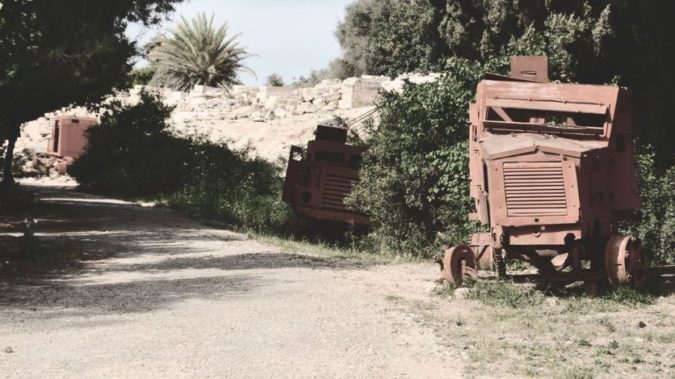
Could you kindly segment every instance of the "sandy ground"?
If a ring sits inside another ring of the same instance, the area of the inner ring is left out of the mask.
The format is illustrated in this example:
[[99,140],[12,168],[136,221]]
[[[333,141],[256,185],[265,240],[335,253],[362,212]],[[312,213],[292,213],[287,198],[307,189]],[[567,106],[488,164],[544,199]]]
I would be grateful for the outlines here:
[[[25,215],[39,220],[34,228],[36,240],[27,264],[0,262],[0,371],[3,377],[435,377],[453,377],[462,375],[463,357],[439,338],[438,333],[398,305],[399,300],[431,302],[437,267],[431,264],[398,264],[372,265],[356,259],[307,256],[267,246],[230,231],[209,228],[164,209],[146,208],[134,204],[82,194],[66,188],[34,187],[40,199],[39,206]],[[8,223],[0,219],[0,249],[10,256],[19,239],[16,226]]]

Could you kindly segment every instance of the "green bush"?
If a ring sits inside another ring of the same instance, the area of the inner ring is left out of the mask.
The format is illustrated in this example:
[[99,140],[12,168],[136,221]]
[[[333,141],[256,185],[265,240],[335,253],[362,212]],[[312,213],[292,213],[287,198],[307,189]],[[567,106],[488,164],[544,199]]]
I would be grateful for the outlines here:
[[260,158],[249,158],[248,150],[232,151],[224,145],[211,142],[204,139],[192,140],[192,159],[190,173],[182,182],[181,188],[168,197],[170,205],[194,216],[220,220],[230,224],[258,231],[268,231],[278,229],[288,217],[288,207],[281,200],[281,187],[280,168]]
[[632,232],[641,237],[654,263],[675,263],[675,165],[662,172],[656,168],[653,149],[646,147],[637,148],[636,159],[637,163],[639,184],[642,201],[642,206],[638,214],[639,218],[629,226]]
[[287,207],[280,199],[281,185],[280,168],[259,158],[250,158],[248,150],[235,151],[228,148],[226,144],[210,142],[204,138],[181,139],[170,134],[168,121],[172,108],[164,105],[156,94],[141,92],[139,103],[130,106],[116,101],[107,105],[99,127],[90,129],[88,147],[84,155],[77,160],[69,171],[81,185],[95,191],[129,196],[160,197],[167,198],[170,205],[186,213],[200,217],[220,220],[230,224],[260,231],[272,230],[282,224],[287,215]]
[[266,84],[267,86],[278,87],[282,87],[284,86],[284,82],[282,76],[277,73],[273,73],[268,76],[266,80]]
[[119,101],[114,101],[107,105],[103,113],[99,127],[90,129],[88,134],[89,144],[85,152],[70,169],[69,173],[84,187],[103,192],[115,194],[148,196],[171,192],[179,188],[181,178],[186,174],[186,164],[189,160],[189,142],[172,136],[168,131],[169,125],[167,121],[173,108],[164,105],[156,94],[141,91],[139,104],[127,105]]
[[365,158],[361,173],[361,180],[348,200],[355,206],[370,215],[373,223],[372,237],[385,249],[412,255],[428,255],[441,243],[454,243],[465,240],[478,225],[467,221],[467,215],[472,209],[472,202],[468,195],[468,105],[473,99],[476,85],[484,72],[504,70],[504,62],[497,61],[484,65],[462,59],[451,59],[448,63],[447,71],[438,82],[419,85],[406,85],[402,94],[391,93],[385,94],[380,104],[381,120],[378,128],[370,127],[368,144],[370,148]]
[[129,74],[129,78],[130,82],[134,85],[148,85],[154,75],[156,71],[156,68],[152,66],[147,67],[139,68],[132,70]]

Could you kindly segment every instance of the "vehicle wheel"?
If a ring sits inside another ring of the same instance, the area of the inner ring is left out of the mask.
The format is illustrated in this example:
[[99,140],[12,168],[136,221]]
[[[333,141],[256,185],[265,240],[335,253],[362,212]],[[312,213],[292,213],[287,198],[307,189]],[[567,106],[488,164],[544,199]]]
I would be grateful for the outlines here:
[[476,258],[474,253],[471,248],[465,245],[458,245],[445,250],[442,262],[442,277],[456,286],[461,286],[466,279],[474,279],[477,277],[476,268]]
[[605,250],[605,269],[608,280],[611,285],[616,286],[623,284],[629,284],[634,287],[639,287],[644,284],[647,278],[648,268],[648,261],[644,247],[638,238],[619,235],[614,235],[610,237]]

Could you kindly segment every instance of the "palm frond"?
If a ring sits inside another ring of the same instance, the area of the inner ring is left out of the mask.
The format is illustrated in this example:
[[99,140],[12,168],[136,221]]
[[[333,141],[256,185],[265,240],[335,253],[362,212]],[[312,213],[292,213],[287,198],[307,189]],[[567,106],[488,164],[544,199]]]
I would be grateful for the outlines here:
[[148,58],[157,70],[150,83],[157,85],[185,91],[190,89],[197,85],[228,87],[239,83],[238,74],[243,71],[255,74],[251,69],[243,64],[244,60],[252,56],[246,49],[240,46],[238,42],[239,34],[229,37],[227,22],[216,29],[213,25],[213,15],[209,19],[203,12],[188,22],[185,18],[170,32],[170,36],[163,39],[149,52]]

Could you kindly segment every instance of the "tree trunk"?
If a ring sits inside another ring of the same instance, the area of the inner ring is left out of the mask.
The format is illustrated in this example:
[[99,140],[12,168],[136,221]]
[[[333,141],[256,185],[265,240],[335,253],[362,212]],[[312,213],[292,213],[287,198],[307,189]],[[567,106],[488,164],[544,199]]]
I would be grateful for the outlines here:
[[5,153],[5,157],[3,171],[3,178],[2,185],[8,187],[15,183],[14,182],[12,171],[14,152],[15,145],[17,138],[16,136],[10,136],[8,141],[8,145]]

